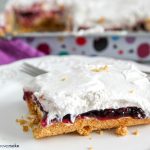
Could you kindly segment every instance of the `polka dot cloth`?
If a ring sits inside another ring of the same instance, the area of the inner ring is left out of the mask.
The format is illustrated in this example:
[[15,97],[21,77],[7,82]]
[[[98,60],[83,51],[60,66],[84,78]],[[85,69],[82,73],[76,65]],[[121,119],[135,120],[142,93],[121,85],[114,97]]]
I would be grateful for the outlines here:
[[135,39],[135,37],[126,37],[125,39],[128,44],[130,44],[134,43]]
[[86,42],[86,38],[82,37],[77,37],[76,40],[76,44],[80,46],[81,46],[85,45],[87,41]]
[[150,44],[146,43],[143,43],[139,45],[137,51],[138,56],[142,58],[148,57],[150,54]]
[[73,36],[67,36],[65,37],[61,36],[59,37],[50,37],[34,38],[36,37],[30,38],[32,37],[24,39],[34,47],[41,52],[42,52],[46,55],[52,54],[57,55],[81,54],[84,55],[95,56],[99,55],[113,57],[121,59],[128,59],[140,61],[150,61],[150,38],[146,36],[124,36],[126,37],[120,36],[106,36],[108,37],[100,36],[97,37],[93,36],[77,36],[79,37]]
[[124,53],[124,51],[123,50],[119,50],[118,53],[119,55],[123,55]]
[[95,38],[93,42],[93,46],[96,51],[100,52],[106,49],[108,45],[108,41],[107,38],[98,37],[100,38]]
[[38,45],[37,48],[38,50],[46,54],[50,54],[51,49],[50,48],[48,44],[46,43],[42,43]]

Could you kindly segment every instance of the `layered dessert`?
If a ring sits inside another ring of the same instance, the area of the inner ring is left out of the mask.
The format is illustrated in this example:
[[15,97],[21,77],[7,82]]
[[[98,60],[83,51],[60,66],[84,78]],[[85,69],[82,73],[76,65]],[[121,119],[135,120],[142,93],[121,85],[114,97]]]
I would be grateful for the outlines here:
[[150,7],[150,1],[148,0],[140,1],[142,0],[127,0],[124,4],[124,0],[112,0],[114,1],[106,0],[87,0],[71,0],[29,0],[31,1],[23,0],[12,0],[7,4],[7,9],[10,13],[9,14],[14,16],[15,20],[11,21],[15,27],[17,29],[22,32],[30,32],[35,31],[33,32],[48,31],[52,32],[55,31],[73,31],[77,32],[79,30],[86,30],[103,31],[120,31],[124,30],[131,31],[150,31],[150,15],[149,11]]
[[116,61],[105,63],[97,58],[79,57],[68,57],[66,58],[58,57],[50,62],[48,66],[51,66],[48,73],[36,77],[24,86],[24,99],[29,109],[30,114],[34,116],[36,121],[32,126],[33,134],[35,138],[40,138],[74,132],[76,132],[82,135],[87,135],[91,132],[103,129],[107,129],[145,124],[150,124],[150,82],[146,74],[142,73],[134,64],[120,61]]
[[85,0],[79,1],[81,0],[76,0],[77,6],[74,19],[75,19],[75,24],[77,25],[79,30],[81,29],[85,30],[89,29],[94,28],[101,31],[120,31],[124,30],[129,31],[150,31],[150,15],[149,11],[150,7],[150,1],[148,0],[140,1],[142,0],[127,0],[125,3],[124,0],[112,0],[114,1],[106,0],[88,0],[88,2]]
[[13,21],[12,18],[10,22],[12,25],[13,30],[14,30],[17,32],[49,32],[47,31],[54,32],[70,30],[71,28],[71,18],[69,17],[71,14],[69,11],[70,7],[69,9],[68,6],[61,3],[59,3],[55,0],[31,0],[29,1],[25,0],[11,0],[7,5],[6,12],[8,19],[13,17]]

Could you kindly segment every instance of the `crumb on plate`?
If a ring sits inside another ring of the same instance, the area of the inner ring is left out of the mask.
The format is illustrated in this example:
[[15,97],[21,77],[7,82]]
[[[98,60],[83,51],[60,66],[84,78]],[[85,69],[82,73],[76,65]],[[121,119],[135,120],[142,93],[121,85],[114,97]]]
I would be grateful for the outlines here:
[[29,131],[29,127],[27,126],[23,126],[23,130],[24,132],[28,132]]
[[123,126],[121,126],[116,129],[116,134],[120,136],[123,136],[128,135],[128,131],[127,127]]
[[16,122],[20,124],[20,125],[24,125],[27,124],[27,121],[23,119],[16,119]]
[[95,132],[101,135],[105,134],[104,133],[104,131],[102,130],[98,130]]
[[89,150],[93,150],[93,147],[91,146],[87,149]]
[[89,135],[88,138],[90,141],[92,139],[91,135]]
[[132,132],[132,134],[138,136],[139,135],[139,131],[137,130],[136,130]]

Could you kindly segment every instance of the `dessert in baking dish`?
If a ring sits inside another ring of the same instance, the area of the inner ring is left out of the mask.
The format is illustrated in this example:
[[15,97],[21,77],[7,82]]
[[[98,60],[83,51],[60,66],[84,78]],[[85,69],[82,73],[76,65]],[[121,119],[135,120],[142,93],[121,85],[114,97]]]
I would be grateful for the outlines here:
[[87,135],[91,132],[97,130],[115,128],[123,126],[130,126],[144,124],[150,124],[150,82],[147,77],[147,75],[143,73],[132,64],[118,61],[114,61],[111,63],[104,63],[97,58],[75,57],[60,58],[56,58],[56,61],[51,61],[49,73],[41,75],[36,77],[24,87],[24,99],[28,106],[30,113],[35,116],[36,122],[32,127],[34,138],[40,138],[74,132],[77,132],[82,135]]
[[[15,20],[10,22],[14,22],[13,24],[15,28],[21,32],[29,32],[52,31],[50,32],[57,31],[70,31],[87,30],[92,29],[92,31],[118,31],[122,30],[133,31],[150,31],[150,16],[149,12],[150,6],[150,0],[126,0],[125,4],[123,0],[112,0],[114,1],[106,0],[87,0],[71,0],[29,0],[31,1],[23,0],[11,0],[7,6],[7,10],[9,10],[9,15],[14,15]],[[11,17],[6,17],[9,18]]]
[[10,23],[12,24],[12,30],[16,29],[14,30],[17,32],[42,32],[47,31],[54,32],[70,30],[71,28],[71,18],[68,16],[70,15],[68,6],[61,3],[57,3],[57,1],[55,0],[28,0],[30,1],[24,0],[11,0],[8,4],[6,13],[8,17],[8,18],[13,18],[13,20],[11,19]]
[[79,28],[80,29],[84,29],[97,28],[98,30],[105,31],[109,30],[114,31],[119,31],[123,30],[132,31],[150,31],[150,15],[149,11],[150,7],[150,1],[148,0],[143,0],[145,1],[139,0],[126,0],[126,2],[123,1],[125,0],[112,0],[114,1],[106,0],[88,0],[88,4],[86,0],[81,0],[83,1],[76,0],[77,6],[74,19],[75,19],[75,23]]

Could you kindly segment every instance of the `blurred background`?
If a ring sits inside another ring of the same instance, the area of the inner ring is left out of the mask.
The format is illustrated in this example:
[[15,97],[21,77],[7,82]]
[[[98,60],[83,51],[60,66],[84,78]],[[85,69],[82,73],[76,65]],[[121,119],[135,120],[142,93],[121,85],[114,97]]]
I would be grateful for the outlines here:
[[[92,23],[79,26],[74,35],[72,29],[72,22],[67,14],[71,14],[68,10],[68,8],[54,3],[49,3],[53,9],[49,10],[48,6],[45,11],[42,3],[34,4],[34,6],[31,2],[31,6],[27,9],[21,9],[25,5],[19,2],[26,0],[18,0],[16,4],[9,10],[4,9],[6,4],[9,0],[0,0],[0,13],[1,11],[0,20],[0,65],[7,64],[11,63],[18,60],[26,58],[39,57],[47,55],[77,55],[100,56],[111,57],[119,59],[125,59],[132,60],[144,63],[150,63],[150,36],[149,32],[150,24],[150,17],[143,20],[136,18],[129,18],[131,22],[136,19],[138,20],[135,25],[131,26],[118,26],[115,24],[110,28],[104,28],[103,24],[107,23],[107,17],[106,20],[103,16],[99,16],[99,20],[96,22],[101,26],[93,25],[92,21],[90,20]],[[141,2],[143,8],[150,3],[146,0],[144,6]],[[95,11],[98,12],[99,8],[95,6]],[[90,10],[89,15],[91,15],[93,10]],[[25,4],[29,5],[29,1],[25,3]],[[95,12],[93,17],[95,17],[97,13]],[[40,23],[37,26],[36,22]],[[78,11],[82,13],[84,11]],[[42,11],[42,15],[38,15],[41,13]],[[144,12],[146,12],[146,8]]]
[[5,5],[7,1],[8,0],[0,0],[0,11],[3,11]]

